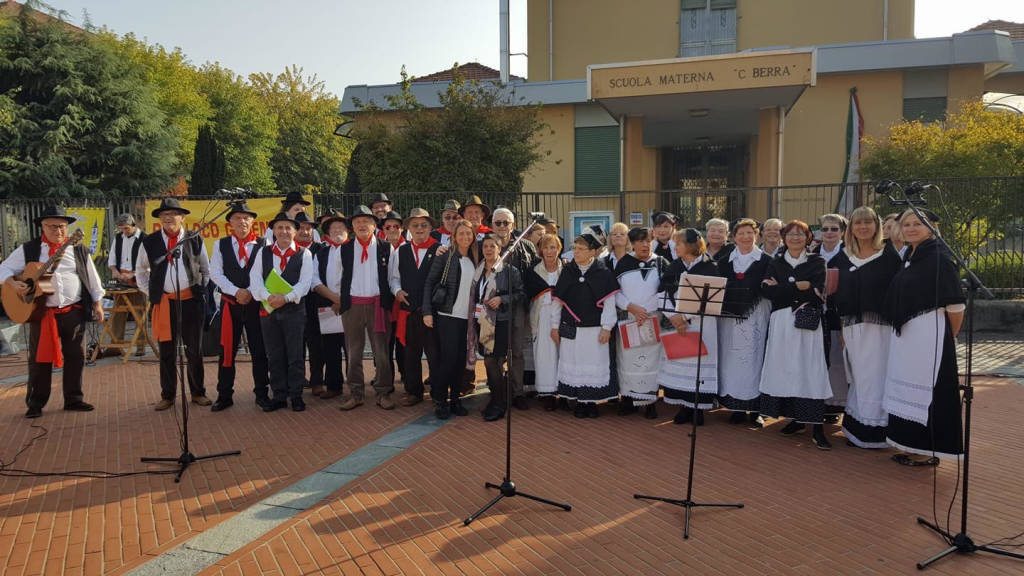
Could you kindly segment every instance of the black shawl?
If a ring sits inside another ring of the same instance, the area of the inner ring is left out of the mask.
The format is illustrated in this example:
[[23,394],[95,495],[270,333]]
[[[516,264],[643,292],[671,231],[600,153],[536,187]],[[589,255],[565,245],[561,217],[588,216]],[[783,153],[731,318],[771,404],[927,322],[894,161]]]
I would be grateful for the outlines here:
[[602,307],[609,304],[606,300],[617,292],[619,288],[614,276],[601,259],[596,257],[584,275],[574,260],[564,266],[553,292],[553,298],[562,302],[562,322],[568,321],[580,327],[591,327],[600,326]]
[[[822,299],[815,293],[816,289],[824,295],[826,271],[824,258],[818,254],[808,253],[805,261],[799,264],[795,268],[785,259],[786,251],[770,260],[766,277],[775,278],[777,283],[774,287],[762,283],[761,288],[762,292],[771,300],[773,312],[786,307],[790,307],[794,310],[806,302],[810,306],[822,307]],[[798,290],[795,284],[800,281],[808,281],[812,284],[809,290]]]
[[717,261],[719,273],[727,278],[726,291],[723,304],[723,311],[731,315],[746,317],[760,303],[762,295],[760,288],[761,282],[766,276],[772,256],[763,252],[761,258],[753,263],[742,273],[736,273],[733,268],[733,264],[728,258]]
[[884,245],[881,255],[860,267],[854,266],[845,249],[831,260],[829,268],[838,270],[838,290],[829,300],[829,306],[834,308],[846,324],[854,324],[866,321],[874,323],[887,323],[884,319],[884,306],[887,290],[894,276],[901,268],[901,261],[897,252],[889,245]]
[[903,268],[894,277],[887,291],[884,306],[885,316],[897,332],[907,322],[915,317],[941,307],[966,302],[957,267],[948,253],[935,239],[928,239],[909,252]]

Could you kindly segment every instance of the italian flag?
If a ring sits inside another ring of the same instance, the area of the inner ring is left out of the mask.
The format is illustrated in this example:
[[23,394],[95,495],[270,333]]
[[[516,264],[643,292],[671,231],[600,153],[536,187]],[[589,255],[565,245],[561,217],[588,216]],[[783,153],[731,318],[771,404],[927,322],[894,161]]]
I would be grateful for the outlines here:
[[863,133],[863,119],[861,115],[856,87],[850,89],[850,95],[846,133],[846,161],[843,178],[843,184],[835,212],[842,214],[849,214],[855,208],[858,201],[858,184],[860,180],[859,168],[860,152],[860,144]]

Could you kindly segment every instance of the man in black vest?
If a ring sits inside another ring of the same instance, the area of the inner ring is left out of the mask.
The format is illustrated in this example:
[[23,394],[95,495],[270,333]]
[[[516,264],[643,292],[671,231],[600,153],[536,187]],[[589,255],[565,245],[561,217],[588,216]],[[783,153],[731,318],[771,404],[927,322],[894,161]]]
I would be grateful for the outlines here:
[[[186,232],[183,225],[185,215],[189,213],[176,198],[164,198],[151,215],[161,223],[161,232],[148,235],[143,241],[136,267],[136,278],[140,290],[147,294],[152,307],[153,335],[159,346],[161,401],[154,407],[158,411],[169,409],[174,405],[177,380],[175,339],[179,329],[178,322],[179,306],[181,317],[181,336],[188,365],[187,378],[193,403],[206,407],[212,403],[205,395],[204,376],[200,341],[204,322],[205,287],[209,279],[209,264],[202,238],[197,236],[186,239]],[[180,257],[174,257],[170,252],[181,245]]]
[[221,292],[221,351],[218,363],[217,399],[211,407],[212,412],[221,411],[233,405],[234,382],[236,374],[235,361],[243,327],[246,334],[251,360],[256,405],[262,408],[269,405],[269,372],[260,323],[260,303],[254,299],[250,290],[250,272],[255,262],[256,254],[266,241],[255,234],[252,223],[258,215],[244,201],[233,204],[226,218],[232,235],[217,241],[211,258],[210,271],[211,279]]
[[[136,221],[131,214],[126,213],[119,215],[115,222],[119,230],[115,238],[114,247],[110,251],[107,263],[113,280],[129,286],[136,286],[135,273],[135,268],[139,251],[145,235],[136,225]],[[129,316],[128,312],[118,312],[112,314],[109,320],[112,324],[111,329],[114,337],[119,341],[123,341],[126,321]],[[141,308],[145,302],[145,296],[141,291],[127,296],[134,307]],[[145,338],[140,338],[137,343],[135,356],[143,356],[145,349]]]
[[[83,401],[82,376],[84,357],[82,342],[85,332],[85,324],[90,318],[99,322],[104,318],[101,302],[104,292],[98,274],[86,248],[78,244],[72,249],[66,249],[57,263],[53,275],[54,293],[45,297],[43,319],[29,323],[28,381],[26,391],[27,418],[38,418],[50,396],[52,368],[63,366],[64,411],[92,411],[93,406]],[[27,263],[48,261],[51,256],[55,256],[68,236],[68,226],[76,220],[58,207],[47,207],[34,222],[42,227],[43,237],[21,244],[0,266],[0,283],[5,283],[4,289],[14,289],[21,295],[29,292],[29,286],[22,277]]]
[[432,330],[424,325],[422,314],[423,291],[431,264],[440,243],[430,234],[436,223],[424,208],[413,208],[403,226],[411,232],[411,241],[401,245],[392,256],[389,266],[389,279],[391,291],[400,306],[396,320],[396,338],[404,347],[404,385],[406,394],[401,400],[402,406],[412,406],[423,401],[424,389],[421,357],[425,351],[430,372],[434,372],[432,366],[437,354],[437,344]]
[[324,243],[317,253],[314,261],[316,273],[312,281],[314,295],[310,295],[309,299],[316,301],[317,321],[321,336],[321,351],[324,367],[324,383],[327,389],[318,396],[323,399],[329,399],[342,395],[344,378],[342,372],[342,351],[345,345],[345,337],[340,313],[341,267],[340,249],[347,240],[347,219],[342,212],[334,212],[323,219],[321,225]]
[[[305,298],[308,292],[313,274],[312,257],[309,250],[297,246],[294,241],[299,225],[295,219],[281,212],[269,223],[276,241],[272,244],[261,248],[250,274],[250,288],[255,299],[265,304],[261,315],[261,326],[270,372],[270,384],[274,398],[262,410],[269,412],[286,407],[290,398],[293,412],[306,410],[302,395],[305,372],[304,359]],[[291,287],[275,289],[270,278],[272,270]]]
[[[310,388],[313,395],[318,397],[324,393],[324,362],[322,352],[322,345],[318,313],[318,299],[315,294],[311,297],[306,297],[303,302],[306,310],[306,323],[304,335],[305,345],[308,356],[309,372],[309,378],[305,381],[306,387]],[[304,211],[295,215],[295,220],[300,225],[295,238],[295,245],[309,251],[314,261],[323,244],[313,240],[317,225]]]
[[394,301],[388,281],[388,268],[392,248],[388,242],[375,236],[377,220],[367,206],[359,205],[349,220],[355,233],[355,239],[342,246],[340,251],[342,274],[340,305],[345,333],[350,396],[339,408],[343,410],[350,410],[362,405],[365,385],[362,358],[365,341],[368,335],[374,358],[376,377],[374,383],[378,406],[386,410],[394,409],[395,404],[391,397],[394,387],[394,378],[388,350],[390,327],[387,317]]

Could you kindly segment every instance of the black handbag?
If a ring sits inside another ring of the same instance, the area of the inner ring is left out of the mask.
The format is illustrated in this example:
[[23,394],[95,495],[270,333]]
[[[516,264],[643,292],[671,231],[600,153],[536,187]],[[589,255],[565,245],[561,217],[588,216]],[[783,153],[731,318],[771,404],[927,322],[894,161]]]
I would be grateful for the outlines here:
[[794,327],[806,330],[817,330],[820,324],[821,318],[821,310],[820,306],[812,305],[808,303],[804,303],[794,311]]
[[577,326],[575,321],[571,319],[568,319],[563,316],[560,321],[558,328],[558,331],[560,338],[575,339],[577,334]]
[[454,259],[455,255],[451,254],[445,263],[445,267],[440,282],[435,286],[431,296],[431,303],[433,308],[437,311],[443,307],[447,299],[448,289],[446,282],[449,269],[452,259]]

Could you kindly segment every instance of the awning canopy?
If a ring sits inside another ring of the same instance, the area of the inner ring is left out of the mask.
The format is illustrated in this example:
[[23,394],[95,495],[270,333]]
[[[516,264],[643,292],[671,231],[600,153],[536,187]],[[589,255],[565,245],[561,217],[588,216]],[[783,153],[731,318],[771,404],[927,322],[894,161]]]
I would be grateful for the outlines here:
[[813,50],[758,52],[700,58],[691,58],[593,66],[588,67],[588,95],[615,116],[638,116],[644,119],[643,142],[644,146],[680,146],[701,143],[719,143],[744,141],[758,130],[758,110],[766,108],[791,108],[805,89],[815,83],[815,54]]

